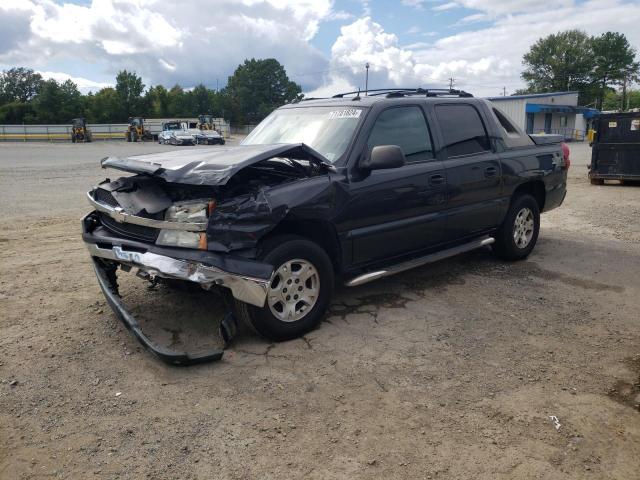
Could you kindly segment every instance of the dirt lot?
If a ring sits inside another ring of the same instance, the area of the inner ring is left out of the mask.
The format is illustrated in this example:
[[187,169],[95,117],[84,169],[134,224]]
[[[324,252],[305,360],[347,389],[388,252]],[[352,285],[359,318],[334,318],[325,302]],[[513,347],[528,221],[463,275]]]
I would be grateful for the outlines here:
[[[538,247],[527,261],[509,265],[493,259],[489,251],[479,251],[357,288],[338,290],[331,312],[320,328],[299,340],[274,345],[243,330],[221,363],[185,368],[169,368],[142,350],[105,305],[79,236],[79,217],[87,208],[83,192],[106,174],[97,167],[98,159],[107,155],[161,150],[170,147],[98,143],[89,145],[0,145],[0,478],[270,478],[583,479],[638,479],[640,468],[640,187],[591,186],[586,179],[587,147],[574,145],[569,193],[564,206],[544,216]],[[216,298],[204,292],[179,296],[163,287],[150,291],[138,281],[126,281],[125,297],[140,315],[145,304],[162,319],[143,318],[153,337],[176,346],[217,345],[216,322],[221,308]]]

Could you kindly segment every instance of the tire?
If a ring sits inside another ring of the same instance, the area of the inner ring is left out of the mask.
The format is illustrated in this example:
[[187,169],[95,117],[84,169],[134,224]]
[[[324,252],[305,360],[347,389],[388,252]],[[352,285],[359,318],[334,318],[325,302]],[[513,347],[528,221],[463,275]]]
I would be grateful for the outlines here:
[[127,142],[132,142],[132,135],[130,131],[128,132],[127,133]]
[[530,194],[520,194],[513,198],[504,221],[497,233],[495,238],[495,242],[492,246],[494,251],[498,257],[508,261],[514,261],[526,258],[531,252],[535,246],[538,237],[540,224],[540,214],[537,202]]
[[[318,326],[322,319],[331,301],[335,281],[332,263],[324,250],[315,243],[298,236],[288,235],[274,237],[266,241],[260,248],[259,259],[274,266],[275,272],[264,307],[259,307],[236,301],[236,313],[251,328],[259,334],[274,341],[283,341],[299,337]],[[300,293],[301,297],[305,293],[315,299],[313,305],[305,304],[301,299],[297,302],[292,298]],[[308,273],[309,266],[315,270],[308,279],[296,278],[301,268]],[[284,268],[290,265],[290,274],[286,275]],[[289,317],[288,321],[282,318]]]
[[594,185],[604,185],[604,179],[591,178],[590,181],[591,184]]

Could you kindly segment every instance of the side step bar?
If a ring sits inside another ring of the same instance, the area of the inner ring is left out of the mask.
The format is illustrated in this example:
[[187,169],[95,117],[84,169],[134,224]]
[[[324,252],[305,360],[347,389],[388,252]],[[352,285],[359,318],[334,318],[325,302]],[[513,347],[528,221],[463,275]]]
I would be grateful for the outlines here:
[[464,244],[401,263],[397,264],[386,269],[366,273],[356,277],[346,282],[345,285],[350,287],[357,286],[385,277],[418,267],[426,264],[431,263],[463,253],[489,245],[495,242],[494,237],[484,237]]

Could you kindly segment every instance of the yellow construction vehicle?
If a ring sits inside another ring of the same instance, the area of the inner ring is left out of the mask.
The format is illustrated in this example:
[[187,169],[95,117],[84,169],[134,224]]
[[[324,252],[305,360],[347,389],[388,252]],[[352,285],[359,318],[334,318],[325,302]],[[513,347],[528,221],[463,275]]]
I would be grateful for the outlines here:
[[215,127],[213,120],[213,116],[211,115],[199,115],[197,128],[201,130],[216,130]]
[[144,121],[144,117],[129,117],[129,124],[125,134],[128,142],[136,142],[139,140],[145,141],[148,140],[153,140],[153,136],[150,131],[145,128]]
[[72,143],[85,142],[92,142],[92,133],[90,129],[88,129],[86,119],[84,118],[73,118],[72,121],[71,139]]

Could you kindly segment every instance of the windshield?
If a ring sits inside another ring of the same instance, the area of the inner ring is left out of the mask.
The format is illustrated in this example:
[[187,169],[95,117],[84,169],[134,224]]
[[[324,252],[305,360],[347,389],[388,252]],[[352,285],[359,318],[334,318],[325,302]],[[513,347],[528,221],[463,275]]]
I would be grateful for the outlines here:
[[363,117],[361,108],[334,107],[301,107],[276,110],[261,122],[246,138],[241,144],[246,145],[288,143],[304,143],[317,151],[332,162],[338,159],[345,151],[361,118]]

